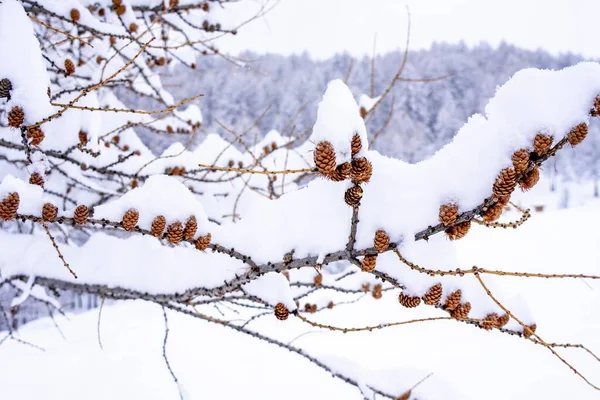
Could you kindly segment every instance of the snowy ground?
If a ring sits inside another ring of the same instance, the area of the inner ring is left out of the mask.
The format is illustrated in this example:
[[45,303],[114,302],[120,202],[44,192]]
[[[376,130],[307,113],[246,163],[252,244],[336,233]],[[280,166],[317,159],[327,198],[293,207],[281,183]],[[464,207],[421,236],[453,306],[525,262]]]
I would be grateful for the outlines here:
[[[135,301],[103,307],[101,323],[102,350],[97,339],[98,310],[58,320],[64,339],[50,319],[39,320],[21,328],[19,337],[44,349],[40,350],[15,341],[4,342],[0,347],[0,399],[178,399],[178,391],[161,357],[164,328],[162,310],[157,306]],[[312,354],[329,354],[346,357],[372,369],[410,368],[409,386],[431,371],[435,374],[422,385],[436,385],[440,390],[428,391],[429,399],[446,399],[446,384],[459,392],[459,399],[591,399],[600,396],[544,348],[522,339],[495,332],[487,332],[451,320],[390,328],[369,333],[351,334],[316,332],[304,335],[294,341]],[[361,399],[360,393],[296,355],[225,328],[170,313],[170,332],[167,350],[171,364],[189,399],[334,399]],[[486,229],[476,226],[467,238],[457,243],[459,258],[465,267],[475,264],[492,269],[600,274],[600,238],[591,222],[600,220],[600,202],[588,201],[585,205],[565,210],[555,209],[533,214],[532,219],[516,231]],[[582,343],[600,354],[600,281],[499,278],[486,277],[486,282],[507,287],[506,293],[519,293],[527,302],[536,320],[540,336],[550,342]],[[341,306],[313,318],[327,318],[328,322],[349,326],[405,320],[416,316],[437,315],[436,311],[422,306],[413,311],[399,307],[394,293],[388,292],[378,301],[368,298],[349,308]],[[270,333],[287,342],[301,334],[315,330],[292,319],[282,323],[269,315],[250,325],[253,329]],[[581,350],[558,350],[595,384],[600,384],[599,363]]]

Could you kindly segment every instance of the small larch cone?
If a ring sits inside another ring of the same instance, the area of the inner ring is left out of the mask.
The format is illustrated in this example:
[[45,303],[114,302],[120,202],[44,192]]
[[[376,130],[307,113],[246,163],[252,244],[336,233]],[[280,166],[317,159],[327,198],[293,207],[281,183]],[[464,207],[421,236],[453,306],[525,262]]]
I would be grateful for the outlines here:
[[278,320],[285,320],[287,319],[289,315],[289,311],[286,306],[282,303],[278,303],[275,307],[274,309],[274,313],[275,315]]
[[461,288],[449,294],[445,301],[444,308],[448,311],[452,311],[456,309],[460,303],[462,294]]
[[384,230],[380,229],[376,231],[374,239],[374,247],[380,252],[384,252],[389,249],[390,243],[390,239],[388,235]]
[[333,174],[329,176],[330,179],[337,182],[345,180],[351,177],[351,170],[352,168],[350,163],[348,161],[337,166]]
[[549,136],[539,133],[541,134],[537,134],[534,140],[533,147],[534,151],[538,156],[542,156],[546,154],[550,149],[552,145],[553,140],[553,136]]
[[184,240],[191,240],[195,235],[197,231],[197,220],[195,216],[191,216],[187,221],[184,228],[183,235]]
[[365,119],[365,117],[366,117],[368,113],[366,109],[366,108],[361,106],[359,110],[359,111],[361,118]]
[[83,205],[78,205],[74,212],[74,217],[73,217],[76,224],[82,225],[86,224],[89,216],[89,210],[87,206]]
[[517,181],[516,182],[517,174],[513,168],[504,168],[500,173],[496,179],[493,186],[493,193],[496,197],[501,198],[509,197],[515,189]]
[[498,326],[498,322],[499,316],[495,313],[490,313],[482,320],[481,325],[482,328],[488,330],[499,327]]
[[447,235],[450,240],[457,240],[463,238],[468,232],[471,226],[471,222],[470,220],[458,224],[453,226],[449,228],[445,231]]
[[445,204],[440,206],[439,211],[439,220],[444,226],[448,226],[454,223],[458,217],[458,205],[454,204]]
[[37,172],[35,172],[31,174],[29,178],[29,183],[35,185],[39,185],[37,186],[43,187],[45,183],[43,176],[39,173]]
[[13,219],[17,212],[19,206],[20,200],[19,194],[16,192],[12,192],[7,195],[0,203],[0,220],[8,221]]
[[5,78],[1,80],[0,81],[0,98],[6,98],[10,100],[10,92],[12,89],[12,84],[10,80]]
[[75,66],[72,60],[70,59],[65,59],[64,64],[65,71],[67,75],[71,75],[75,73]]
[[18,106],[15,106],[9,111],[8,116],[8,124],[9,126],[14,128],[18,128],[23,124],[24,120],[24,113],[22,108]]
[[183,227],[181,222],[177,221],[168,226],[167,229],[167,239],[169,243],[173,244],[177,244],[182,240],[183,234]]
[[401,292],[398,297],[399,303],[405,307],[410,308],[414,308],[418,306],[420,304],[421,300],[418,296],[409,296]]
[[139,212],[134,209],[130,209],[124,213],[122,220],[122,224],[123,228],[127,231],[133,231],[135,228],[139,219]]
[[586,137],[588,133],[588,125],[584,123],[581,123],[573,128],[569,133],[567,139],[569,143],[571,146],[575,146],[582,142]]
[[512,159],[513,166],[515,170],[518,174],[523,173],[528,167],[529,162],[530,158],[530,152],[526,149],[520,149],[513,154]]
[[361,263],[361,270],[365,272],[371,272],[375,269],[377,256],[375,255],[366,255]]
[[372,175],[373,168],[371,162],[364,157],[360,157],[352,160],[351,167],[351,176],[354,181],[358,183],[364,183],[369,181]]
[[43,205],[42,212],[42,219],[45,221],[52,222],[56,219],[58,212],[58,208],[54,205],[50,203],[46,203]]
[[528,338],[536,331],[537,327],[536,323],[523,328],[523,337],[527,339]]
[[592,117],[596,117],[600,116],[600,96],[599,96],[595,98],[594,105],[590,112],[590,114]]
[[129,27],[129,31],[132,33],[136,33],[137,32],[139,27],[138,26],[137,24],[133,23],[131,23]]
[[27,138],[31,139],[30,144],[30,145],[35,146],[39,146],[44,139],[45,138],[45,134],[44,133],[40,127],[31,127],[27,129],[27,135],[26,133]]
[[70,17],[73,22],[78,22],[80,18],[80,11],[76,9],[71,9],[70,13]]
[[362,147],[362,142],[360,137],[358,134],[354,134],[351,140],[351,154],[353,158],[355,156],[361,151]]
[[80,144],[82,145],[86,145],[88,141],[87,133],[85,131],[81,130],[80,130],[78,135]]
[[363,193],[363,189],[360,186],[356,185],[347,190],[344,197],[347,204],[353,207],[357,206],[360,202],[362,198]]
[[467,318],[469,313],[471,310],[471,306],[470,302],[466,302],[458,305],[451,314],[451,317],[458,320],[462,320]]
[[540,174],[539,169],[537,166],[530,171],[526,174],[523,177],[519,183],[519,184],[523,191],[532,189],[538,182],[540,178]]
[[317,144],[314,153],[314,159],[315,165],[319,173],[325,176],[330,176],[334,174],[336,167],[336,156],[335,151],[332,145],[328,141],[324,141]]
[[315,286],[321,286],[322,284],[323,278],[322,274],[318,273],[314,276],[313,282]]
[[413,391],[409,389],[409,390],[403,393],[398,397],[393,400],[409,400],[411,396],[412,392]]
[[496,322],[498,328],[502,328],[503,327],[509,322],[510,318],[508,314],[504,314],[498,318]]
[[370,291],[370,283],[363,283],[361,286],[361,290],[366,293],[366,292]]
[[506,202],[503,201],[499,201],[493,205],[489,207],[481,214],[483,218],[486,222],[493,222],[499,219],[501,216],[503,212],[506,205]]
[[126,11],[127,9],[125,5],[122,4],[117,7],[116,7],[115,11],[118,16],[122,16]]
[[[203,251],[207,249],[210,244],[211,240],[211,235],[209,232],[207,235],[198,237],[198,238],[195,243],[195,246],[197,250]],[[289,273],[287,277],[289,281]]]
[[151,225],[151,234],[156,237],[161,237],[166,226],[166,220],[164,216],[160,215],[156,217],[155,217]]
[[373,287],[372,294],[373,298],[377,299],[381,299],[382,297],[382,286],[381,284],[377,284]]
[[423,297],[423,300],[425,304],[430,305],[435,305],[439,303],[442,297],[442,285],[441,283],[437,283],[437,284],[429,288],[428,290]]

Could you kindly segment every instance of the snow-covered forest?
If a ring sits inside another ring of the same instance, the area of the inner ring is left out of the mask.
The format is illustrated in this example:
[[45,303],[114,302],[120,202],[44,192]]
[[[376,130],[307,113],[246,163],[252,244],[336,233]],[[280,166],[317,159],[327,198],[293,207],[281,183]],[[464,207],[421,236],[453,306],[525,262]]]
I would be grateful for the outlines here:
[[433,44],[430,50],[410,51],[411,18],[407,11],[405,40],[397,52],[358,59],[346,54],[315,62],[311,57],[223,53],[218,41],[243,35],[245,26],[261,20],[272,8],[272,1],[112,0],[0,0],[0,233],[0,398],[50,399],[231,399],[238,398],[457,399],[596,398],[600,390],[599,325],[600,238],[592,230],[600,214],[598,179],[600,164],[600,63],[577,56],[526,51],[510,46]]

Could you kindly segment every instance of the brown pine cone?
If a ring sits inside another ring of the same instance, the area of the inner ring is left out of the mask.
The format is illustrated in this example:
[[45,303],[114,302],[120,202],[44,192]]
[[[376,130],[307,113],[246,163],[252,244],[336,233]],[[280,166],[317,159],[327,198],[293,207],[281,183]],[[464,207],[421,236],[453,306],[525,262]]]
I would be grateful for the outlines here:
[[540,178],[540,174],[539,169],[536,165],[531,171],[524,175],[520,182],[519,183],[520,186],[524,191],[532,189],[538,182]]
[[184,226],[183,236],[184,240],[191,240],[195,235],[197,231],[197,221],[195,216],[191,216],[187,221],[185,227]]
[[493,186],[493,195],[499,198],[510,197],[516,186],[517,180],[516,182],[517,174],[513,168],[504,168],[500,173],[496,179]]
[[390,239],[388,235],[384,230],[380,229],[376,231],[374,239],[374,247],[380,252],[384,252],[389,249],[390,243]]
[[30,145],[35,146],[39,146],[44,139],[45,138],[45,134],[44,133],[40,127],[31,127],[27,129],[27,133],[26,136],[31,139],[30,144]]
[[135,209],[128,209],[124,214],[122,218],[122,224],[123,228],[127,231],[133,231],[135,228],[139,219],[139,212]]
[[8,221],[13,219],[17,212],[19,206],[20,200],[19,194],[16,192],[12,192],[7,195],[0,203],[0,220]]
[[458,320],[462,320],[467,318],[469,313],[471,310],[471,306],[470,302],[465,302],[467,303],[462,303],[457,306],[451,314],[451,317]]
[[126,11],[126,6],[122,4],[117,7],[116,8],[116,13],[118,16],[122,16]]
[[596,117],[600,116],[600,96],[596,97],[594,102],[594,106],[590,112],[590,114],[592,117]]
[[372,175],[373,168],[371,162],[364,157],[360,157],[362,158],[357,158],[352,160],[351,165],[351,176],[354,181],[358,183],[364,183],[369,181]]
[[439,303],[442,297],[442,285],[441,283],[437,283],[437,284],[429,288],[428,290],[423,297],[424,303],[428,305],[435,305]]
[[313,282],[315,286],[321,286],[322,284],[323,278],[322,274],[318,273],[314,276]]
[[315,165],[319,173],[325,176],[330,176],[334,174],[336,167],[336,156],[335,151],[332,145],[328,141],[324,141],[317,144],[314,153],[314,159]]
[[35,185],[39,185],[37,186],[43,187],[45,183],[45,181],[43,177],[40,173],[36,172],[35,172],[31,174],[29,178],[29,183]]
[[76,224],[82,225],[86,224],[89,216],[89,210],[87,206],[83,205],[78,205],[74,212],[74,217],[73,217]]
[[523,329],[523,337],[527,339],[536,331],[537,327],[536,323],[528,326]]
[[73,22],[78,22],[80,18],[80,11],[76,9],[71,9],[70,13],[70,17]]
[[445,204],[440,206],[439,211],[439,219],[441,223],[445,226],[451,225],[455,222],[458,217],[458,205],[454,204]]
[[24,113],[22,108],[18,106],[15,106],[9,111],[8,116],[8,124],[9,126],[14,128],[18,128],[23,124],[24,120]]
[[468,232],[471,226],[471,222],[470,220],[458,224],[453,226],[449,228],[445,231],[447,235],[450,240],[457,240],[463,238]]
[[365,292],[365,293],[370,291],[370,283],[363,283],[361,286],[362,291]]
[[497,313],[490,313],[482,320],[481,325],[482,328],[488,330],[499,327],[498,326],[498,320],[499,318]]
[[572,128],[568,135],[567,140],[571,146],[575,146],[582,142],[586,137],[588,133],[588,124],[582,123]]
[[500,328],[504,327],[508,322],[509,322],[510,318],[508,314],[503,314],[502,316],[498,317],[497,322],[497,327]]
[[528,167],[529,162],[530,158],[530,152],[526,149],[520,149],[513,154],[512,159],[513,164],[515,171],[519,174],[524,172]]
[[361,263],[361,270],[364,272],[371,272],[375,269],[377,256],[375,255],[366,255]]
[[166,220],[164,216],[160,215],[156,217],[155,217],[151,225],[151,234],[156,237],[161,237],[165,228],[166,224]]
[[0,98],[7,98],[9,101],[11,97],[10,95],[10,91],[12,90],[12,84],[10,80],[5,78],[1,80],[0,81]]
[[46,203],[43,205],[42,212],[42,219],[45,221],[52,222],[56,219],[58,212],[58,208],[54,205],[50,203]]
[[75,66],[72,60],[68,59],[65,59],[64,64],[65,71],[67,75],[71,75],[75,73]]
[[361,118],[365,119],[368,113],[366,109],[366,108],[361,106],[359,110],[359,111]]
[[446,299],[444,306],[444,309],[448,311],[452,311],[456,309],[460,303],[461,299],[462,293],[461,289],[457,289],[457,290],[449,294]]
[[80,130],[78,135],[79,137],[79,141],[81,145],[86,145],[88,141],[87,133],[85,131],[81,130]]
[[331,301],[330,301],[327,306],[328,309],[332,309],[334,307],[334,303]]
[[409,296],[401,292],[398,297],[399,303],[405,307],[410,308],[414,308],[418,306],[420,304],[421,300],[418,296]]
[[282,303],[278,303],[275,307],[274,309],[274,313],[275,315],[278,320],[285,320],[287,319],[289,315],[289,311],[286,306]]
[[363,189],[360,186],[356,185],[347,190],[345,193],[345,202],[349,205],[353,207],[357,206],[362,198],[363,193]]
[[337,182],[342,181],[348,179],[351,175],[351,165],[348,161],[337,166],[333,174],[329,176],[330,179]]
[[542,156],[546,154],[552,146],[553,138],[552,136],[548,136],[540,133],[541,134],[537,134],[534,140],[533,147],[534,151],[538,156]]
[[352,157],[354,157],[360,152],[362,148],[362,144],[360,136],[358,134],[354,134],[351,140],[351,153]]
[[167,239],[169,243],[173,244],[177,244],[182,240],[183,234],[183,227],[181,222],[177,221],[168,226],[167,229]]
[[500,198],[498,202],[493,205],[489,207],[481,214],[483,218],[486,222],[493,222],[499,219],[503,212],[505,207],[508,202],[508,197],[504,198]]
[[[197,250],[203,251],[207,249],[210,244],[211,238],[212,238],[210,233],[206,234],[208,235],[198,237],[198,238],[195,243],[195,246]],[[289,273],[287,276],[289,281]]]
[[381,284],[377,284],[373,287],[372,294],[373,298],[378,300],[382,298],[382,286]]
[[129,27],[129,32],[134,33],[136,33],[138,30],[138,25],[134,23],[131,23]]

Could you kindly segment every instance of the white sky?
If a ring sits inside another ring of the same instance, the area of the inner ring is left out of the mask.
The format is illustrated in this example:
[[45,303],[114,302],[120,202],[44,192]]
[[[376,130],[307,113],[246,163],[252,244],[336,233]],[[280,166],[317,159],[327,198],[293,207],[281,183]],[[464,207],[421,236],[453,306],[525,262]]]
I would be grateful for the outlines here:
[[375,35],[377,35],[377,52],[386,52],[403,48],[406,36],[407,4],[412,16],[412,24],[410,49],[427,48],[435,41],[455,43],[462,40],[472,46],[484,40],[495,46],[503,40],[527,49],[543,48],[553,53],[572,51],[590,57],[600,57],[600,0],[280,0],[279,4],[267,15],[242,28],[238,36],[226,39],[221,44],[221,49],[234,53],[247,49],[262,53],[297,54],[307,50],[314,58],[325,58],[339,52],[347,51],[355,55],[371,54]]

